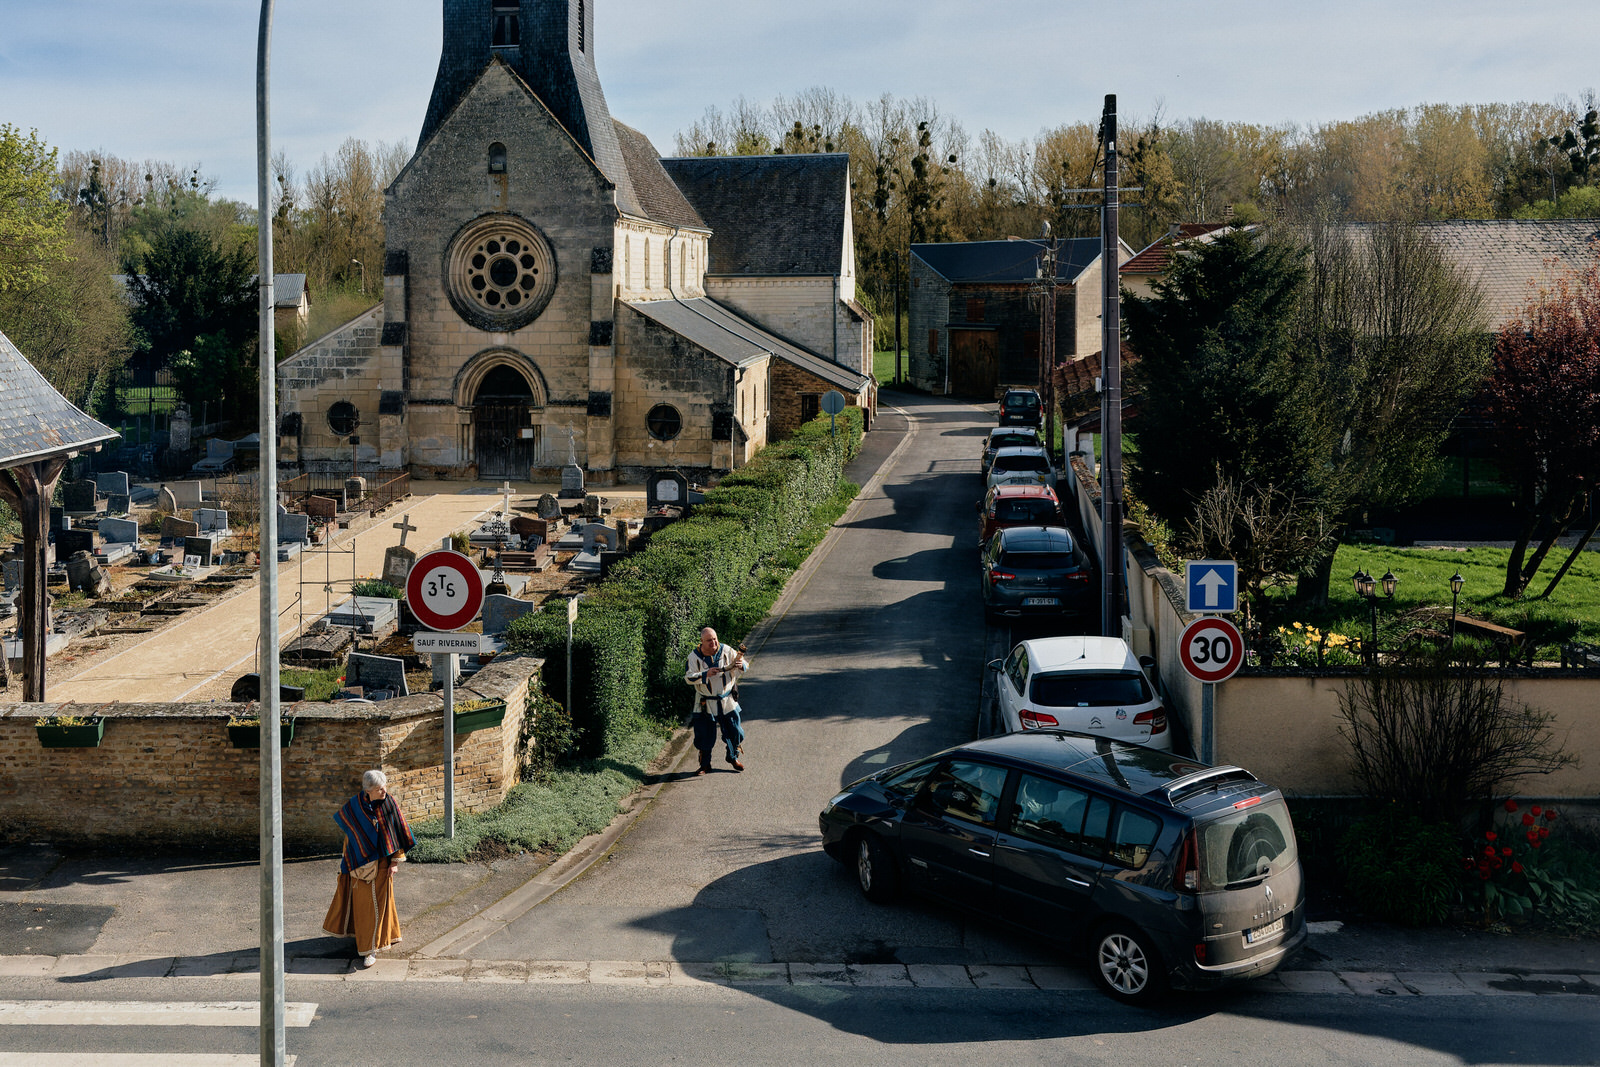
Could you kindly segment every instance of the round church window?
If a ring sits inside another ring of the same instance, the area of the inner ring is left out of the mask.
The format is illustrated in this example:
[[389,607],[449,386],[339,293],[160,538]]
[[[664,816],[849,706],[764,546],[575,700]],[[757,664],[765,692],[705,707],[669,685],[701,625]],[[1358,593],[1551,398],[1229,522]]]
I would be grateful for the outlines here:
[[480,218],[463,229],[454,240],[448,260],[447,289],[452,304],[465,320],[481,329],[498,332],[520,328],[538,316],[553,295],[556,279],[554,255],[545,239],[529,223],[512,215],[494,215]]
[[647,427],[651,436],[659,440],[668,441],[678,436],[682,428],[681,414],[672,405],[660,404],[653,407],[647,414]]

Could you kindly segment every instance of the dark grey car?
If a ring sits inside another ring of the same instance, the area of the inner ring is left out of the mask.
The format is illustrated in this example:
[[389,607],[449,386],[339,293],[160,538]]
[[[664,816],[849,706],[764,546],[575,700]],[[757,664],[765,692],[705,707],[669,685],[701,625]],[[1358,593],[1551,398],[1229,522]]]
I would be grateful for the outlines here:
[[996,531],[982,554],[982,593],[986,618],[1079,614],[1093,606],[1096,589],[1091,562],[1068,530],[1053,526],[1015,526]]
[[887,902],[905,887],[983,913],[1058,943],[1083,949],[1096,982],[1110,995],[1130,1002],[1152,999],[1168,987],[1205,988],[1264,975],[1276,969],[1306,937],[1304,891],[1292,824],[1281,793],[1237,767],[1211,767],[1148,748],[1061,730],[1040,730],[994,736],[877,773],[843,789],[819,815],[825,851],[852,867],[862,893],[875,902]]

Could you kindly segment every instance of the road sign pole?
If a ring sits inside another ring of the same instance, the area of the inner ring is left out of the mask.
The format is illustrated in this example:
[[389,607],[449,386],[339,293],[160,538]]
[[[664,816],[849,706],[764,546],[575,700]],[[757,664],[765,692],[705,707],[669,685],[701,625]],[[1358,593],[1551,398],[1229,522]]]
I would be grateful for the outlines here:
[[444,765],[445,832],[447,839],[453,839],[455,827],[453,726],[454,722],[454,686],[456,670],[456,654],[452,653],[434,654],[433,663],[436,670],[442,669],[444,673]]
[[568,624],[567,650],[566,689],[566,710],[569,716],[572,714],[572,654],[574,626],[578,610],[578,596],[573,596],[568,602],[568,610],[567,614]]
[[1201,747],[1200,757],[1203,762],[1210,763],[1215,762],[1214,684],[1203,682],[1200,719]]

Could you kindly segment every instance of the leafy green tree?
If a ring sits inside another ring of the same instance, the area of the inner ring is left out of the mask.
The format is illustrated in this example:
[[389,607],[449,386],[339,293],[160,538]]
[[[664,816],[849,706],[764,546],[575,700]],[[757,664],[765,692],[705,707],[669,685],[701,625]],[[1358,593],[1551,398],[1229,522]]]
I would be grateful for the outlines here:
[[1572,171],[1581,181],[1591,182],[1600,177],[1600,110],[1591,107],[1582,118],[1560,134],[1549,138],[1549,144],[1557,149],[1565,156]]
[[1162,518],[1180,528],[1189,521],[1201,496],[1222,480],[1264,487],[1302,499],[1318,500],[1323,496],[1332,444],[1327,414],[1318,408],[1322,369],[1307,359],[1293,332],[1297,303],[1304,298],[1308,275],[1299,246],[1286,241],[1257,241],[1248,233],[1235,231],[1178,258],[1169,278],[1156,283],[1152,298],[1124,296],[1124,318],[1128,344],[1139,360],[1132,375],[1139,399],[1137,462],[1129,472],[1132,489]]
[[48,280],[50,268],[68,259],[67,206],[54,195],[56,151],[45,144],[34,130],[25,137],[16,126],[0,123],[0,292],[40,285]]

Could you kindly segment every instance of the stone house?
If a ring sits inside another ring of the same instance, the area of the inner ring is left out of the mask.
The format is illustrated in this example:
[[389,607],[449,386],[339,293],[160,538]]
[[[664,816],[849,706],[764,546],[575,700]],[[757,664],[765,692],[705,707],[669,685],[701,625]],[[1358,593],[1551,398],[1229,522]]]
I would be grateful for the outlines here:
[[[911,245],[908,370],[912,384],[931,393],[995,398],[1008,386],[1038,386],[1040,361],[1039,265],[1049,249],[1046,240],[1014,240]],[[1057,241],[1056,358],[1062,360],[1100,348],[1101,243],[1098,237]],[[1133,254],[1124,244],[1123,256]]]
[[[774,187],[797,183],[780,201],[785,217],[763,221],[764,202],[718,193],[714,161],[674,161],[701,199],[687,198],[645,136],[611,118],[594,65],[594,9],[589,0],[444,0],[444,41],[440,66],[416,153],[385,194],[384,304],[294,355],[279,367],[283,459],[309,465],[348,462],[352,422],[360,460],[444,477],[545,478],[572,457],[596,484],[641,480],[648,469],[670,465],[698,477],[734,469],[799,421],[804,394],[838,389],[850,403],[871,409],[875,386],[844,328],[837,348],[817,322],[856,315],[847,172],[833,183],[828,161],[807,167],[773,163]],[[808,224],[836,234],[829,290],[814,284],[815,256],[793,260],[769,278],[781,299],[734,302],[710,275],[727,237],[729,261],[763,265],[774,260],[760,242],[782,239]]]

